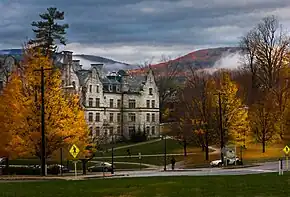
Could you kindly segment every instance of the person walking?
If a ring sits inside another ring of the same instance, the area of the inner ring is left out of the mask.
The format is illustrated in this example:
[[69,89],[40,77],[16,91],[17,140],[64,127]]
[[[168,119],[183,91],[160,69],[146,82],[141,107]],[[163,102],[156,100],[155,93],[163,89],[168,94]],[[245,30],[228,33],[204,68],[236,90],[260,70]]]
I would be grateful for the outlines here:
[[174,170],[176,161],[174,157],[173,156],[171,160],[172,170]]

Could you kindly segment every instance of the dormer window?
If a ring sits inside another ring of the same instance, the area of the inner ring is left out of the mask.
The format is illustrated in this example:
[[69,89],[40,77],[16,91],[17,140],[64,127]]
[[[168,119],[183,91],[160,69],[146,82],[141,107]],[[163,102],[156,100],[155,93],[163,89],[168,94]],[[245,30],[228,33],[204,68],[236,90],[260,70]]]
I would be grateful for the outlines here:
[[90,85],[89,88],[89,92],[92,93],[92,85]]
[[149,88],[149,95],[153,95],[153,89],[151,88]]

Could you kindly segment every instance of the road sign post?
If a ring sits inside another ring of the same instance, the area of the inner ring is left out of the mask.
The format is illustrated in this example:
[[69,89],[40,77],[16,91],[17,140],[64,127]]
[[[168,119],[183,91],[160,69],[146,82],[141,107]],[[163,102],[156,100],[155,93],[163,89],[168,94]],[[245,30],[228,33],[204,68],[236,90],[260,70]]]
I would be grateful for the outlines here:
[[[76,159],[80,151],[78,147],[74,144],[73,144],[69,151],[73,158]],[[75,176],[76,178],[77,174],[77,160],[74,161]]]
[[289,167],[288,162],[288,157],[290,152],[290,148],[286,145],[283,150],[284,154],[285,152],[286,162],[286,169],[288,172],[288,165]]

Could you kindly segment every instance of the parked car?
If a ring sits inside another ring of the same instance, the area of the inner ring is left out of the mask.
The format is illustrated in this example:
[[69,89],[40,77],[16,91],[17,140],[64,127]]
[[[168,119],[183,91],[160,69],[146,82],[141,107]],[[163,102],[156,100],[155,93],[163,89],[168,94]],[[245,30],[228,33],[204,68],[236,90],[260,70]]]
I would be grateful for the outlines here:
[[[112,172],[113,169],[112,164],[111,164],[107,162],[97,162],[99,163],[95,163],[95,165],[89,167],[88,170],[90,172]],[[115,170],[115,165],[114,168]]]
[[69,169],[66,167],[62,165],[58,164],[53,164],[48,166],[48,171],[50,171],[54,168],[57,168],[60,173],[60,171],[62,166],[62,173],[66,173],[69,172]]
[[[236,161],[236,165],[242,165],[242,161],[237,157],[235,158],[227,159],[227,165],[235,165],[235,161]],[[222,166],[222,162],[221,159],[219,160],[215,160],[210,162],[210,164],[212,167],[216,167],[216,166],[220,167]]]

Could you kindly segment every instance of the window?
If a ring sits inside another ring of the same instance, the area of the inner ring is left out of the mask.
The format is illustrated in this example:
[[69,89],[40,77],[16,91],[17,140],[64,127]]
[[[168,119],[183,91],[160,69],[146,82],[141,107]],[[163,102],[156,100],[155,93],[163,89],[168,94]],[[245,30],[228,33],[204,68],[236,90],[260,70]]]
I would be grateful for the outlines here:
[[130,126],[129,129],[129,135],[132,136],[132,134],[136,133],[135,132],[135,127],[134,126]]
[[74,80],[72,83],[73,88],[76,88],[76,85]]
[[119,98],[117,101],[117,108],[121,108],[121,100]]
[[130,109],[135,108],[136,108],[136,101],[132,99],[129,99],[129,108],[132,108]]
[[96,136],[99,136],[100,134],[100,127],[96,127]]
[[156,114],[152,113],[152,122],[155,122],[155,115]]
[[99,93],[99,85],[97,85],[96,88],[96,92]]
[[135,113],[129,113],[129,121],[134,122],[136,121],[136,117]]
[[122,135],[121,131],[121,127],[119,125],[117,128],[117,133],[118,135]]
[[109,133],[112,137],[113,133],[114,128],[113,127],[109,127]]
[[93,122],[93,113],[89,113],[89,122]]
[[0,92],[4,87],[3,81],[0,81]]
[[147,113],[146,116],[146,121],[149,122],[150,122],[150,113]]
[[109,115],[109,121],[112,122],[114,121],[114,115],[115,114],[111,113]]
[[149,95],[153,95],[153,89],[151,88],[149,88]]
[[92,90],[92,85],[90,85],[89,87],[89,91],[91,94]]
[[109,91],[112,91],[112,85],[109,85]]
[[[62,81],[62,86],[66,85],[65,84],[65,81],[63,79]],[[3,82],[2,81],[2,83],[3,83]]]
[[113,108],[113,99],[110,99],[109,103],[110,101],[110,108]]
[[100,113],[96,113],[96,114],[95,118],[96,117],[95,121],[98,122],[100,122]]
[[116,87],[116,91],[119,92],[120,92],[120,86],[118,84]]
[[149,108],[150,108],[150,100],[146,100],[146,107]]
[[91,126],[89,129],[89,136],[91,136],[92,138],[93,134],[93,128]]
[[155,135],[155,126],[152,126],[151,133],[153,135]]
[[96,98],[96,107],[100,107],[100,98]]
[[150,107],[155,108],[155,100],[152,100],[151,106],[152,104],[152,106]]
[[89,98],[89,107],[93,107],[93,98]]
[[148,135],[150,132],[150,127],[148,125],[146,128],[146,134]]
[[117,122],[120,123],[121,121],[121,113],[118,113],[117,116]]

